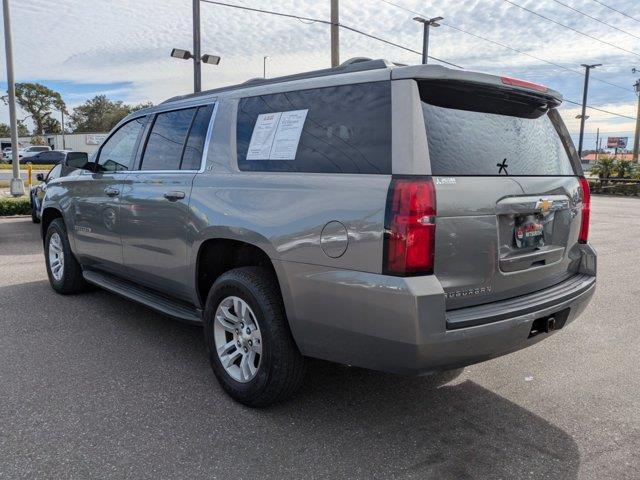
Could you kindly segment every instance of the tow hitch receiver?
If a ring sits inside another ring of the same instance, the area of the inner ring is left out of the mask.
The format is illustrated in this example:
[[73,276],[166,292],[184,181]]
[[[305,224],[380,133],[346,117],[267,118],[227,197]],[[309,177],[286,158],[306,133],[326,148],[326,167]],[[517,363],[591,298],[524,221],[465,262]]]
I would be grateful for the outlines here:
[[542,333],[549,333],[555,330],[561,329],[565,323],[569,313],[569,308],[551,315],[534,320],[531,329],[528,339]]

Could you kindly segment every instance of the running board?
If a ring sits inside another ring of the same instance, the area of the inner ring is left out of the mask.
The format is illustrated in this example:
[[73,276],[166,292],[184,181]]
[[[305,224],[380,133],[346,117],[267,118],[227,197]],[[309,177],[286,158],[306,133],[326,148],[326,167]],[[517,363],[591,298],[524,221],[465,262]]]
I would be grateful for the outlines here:
[[184,322],[195,324],[202,324],[202,319],[201,311],[194,307],[178,301],[173,300],[146,288],[129,281],[104,273],[89,270],[85,270],[82,275],[87,282],[111,292],[144,305],[163,314]]

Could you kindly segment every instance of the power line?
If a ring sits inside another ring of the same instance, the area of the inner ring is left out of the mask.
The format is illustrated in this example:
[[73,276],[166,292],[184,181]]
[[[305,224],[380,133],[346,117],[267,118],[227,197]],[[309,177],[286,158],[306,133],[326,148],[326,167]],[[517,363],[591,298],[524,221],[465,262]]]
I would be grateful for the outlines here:
[[[631,116],[626,115],[613,112],[599,108],[588,105],[586,105],[586,109],[587,108],[605,113],[616,116],[633,120],[636,120],[636,118]],[[564,99],[565,102],[573,104],[580,106],[582,105],[582,103],[574,101],[568,99]]]
[[[211,0],[201,0],[202,2],[244,10],[290,18],[292,18],[313,23],[319,23],[331,25],[333,23],[327,20],[326,20],[300,16],[296,15],[261,9],[232,4]],[[339,27],[381,42],[407,51],[421,55],[422,53],[405,46],[390,41],[380,37],[343,24],[338,24]],[[463,69],[463,67],[436,57],[429,56],[429,58],[442,63],[458,68]]]
[[624,48],[591,35],[552,19],[521,5],[515,3],[510,0],[502,0],[511,5],[519,8],[525,11],[562,27],[570,30],[583,36],[599,42],[630,54],[640,57],[638,53]]
[[593,0],[594,2],[599,4],[611,10],[620,14],[637,22],[640,23],[640,20],[637,19],[627,14],[626,13],[616,9],[598,0]]
[[[542,58],[497,41],[488,38],[468,31],[456,26],[446,23],[443,21],[439,21],[440,24],[452,29],[487,42],[515,52],[570,72],[582,76],[585,74],[582,72],[548,60]],[[593,76],[593,80],[635,94],[632,89]],[[379,0],[387,4],[417,15],[423,15],[422,13],[405,7],[388,0]]]
[[596,21],[610,28],[621,32],[631,36],[637,39],[640,39],[640,37],[636,35],[626,31],[620,28],[603,21],[582,11],[562,2],[558,0],[552,0],[552,1],[581,15]]

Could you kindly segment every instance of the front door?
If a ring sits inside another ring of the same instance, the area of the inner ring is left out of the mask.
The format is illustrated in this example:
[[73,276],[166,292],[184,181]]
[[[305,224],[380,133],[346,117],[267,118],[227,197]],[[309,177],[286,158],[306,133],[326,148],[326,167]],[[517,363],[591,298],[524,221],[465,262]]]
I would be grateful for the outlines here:
[[110,136],[100,149],[97,155],[94,171],[77,176],[69,185],[74,190],[72,210],[74,222],[73,226],[77,253],[82,263],[113,273],[120,273],[122,269],[122,244],[120,236],[120,198],[126,173],[132,167],[145,123],[145,117],[140,117],[123,125]]
[[204,106],[158,113],[152,121],[147,140],[142,152],[139,168],[127,175],[121,197],[121,232],[124,262],[127,275],[133,280],[155,290],[186,300],[192,299],[192,293],[188,287],[192,283],[188,277],[188,255],[189,201],[193,180],[202,165],[204,148],[212,112],[212,105]]

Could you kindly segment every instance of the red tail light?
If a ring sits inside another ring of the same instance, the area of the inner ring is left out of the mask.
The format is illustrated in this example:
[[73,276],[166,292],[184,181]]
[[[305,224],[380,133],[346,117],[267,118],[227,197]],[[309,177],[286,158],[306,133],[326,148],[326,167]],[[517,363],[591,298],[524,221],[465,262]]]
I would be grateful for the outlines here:
[[403,276],[425,275],[433,273],[434,261],[436,202],[435,189],[431,178],[423,177],[414,177],[410,178],[394,178],[389,188],[385,219],[384,250],[384,258],[383,271],[387,274]]
[[590,213],[590,191],[589,184],[586,178],[582,177],[579,177],[580,185],[582,193],[582,213],[580,230],[579,235],[579,243],[587,244],[588,240],[589,229]]

